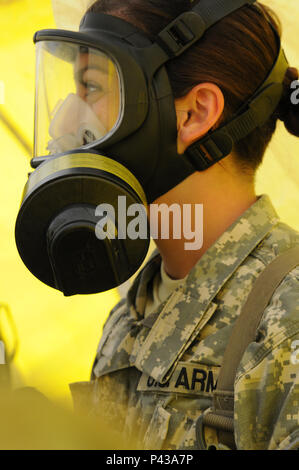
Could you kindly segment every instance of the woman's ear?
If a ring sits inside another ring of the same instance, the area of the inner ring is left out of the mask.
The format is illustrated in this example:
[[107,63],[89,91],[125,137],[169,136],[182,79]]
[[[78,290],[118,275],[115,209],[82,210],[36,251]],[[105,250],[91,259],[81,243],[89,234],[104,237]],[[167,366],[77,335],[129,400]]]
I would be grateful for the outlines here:
[[218,86],[211,83],[203,83],[196,86],[186,95],[182,98],[175,100],[176,114],[177,112],[178,148],[178,153],[181,154],[193,143],[205,135],[219,120],[223,112],[224,106],[224,97],[222,92]]

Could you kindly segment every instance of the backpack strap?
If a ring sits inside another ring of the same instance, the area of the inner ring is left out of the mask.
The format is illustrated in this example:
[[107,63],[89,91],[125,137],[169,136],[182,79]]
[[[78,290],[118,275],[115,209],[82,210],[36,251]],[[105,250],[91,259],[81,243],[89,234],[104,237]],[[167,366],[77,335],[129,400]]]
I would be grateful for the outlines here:
[[204,425],[218,429],[218,433],[219,441],[232,449],[235,449],[234,432],[234,383],[238,366],[248,345],[256,340],[257,329],[263,314],[275,291],[286,275],[296,267],[299,263],[299,246],[287,250],[276,257],[264,270],[256,280],[239,316],[235,323],[225,351],[216,389],[213,393],[213,402],[212,409],[199,418],[196,425],[196,431],[198,443],[201,449],[206,449],[206,445],[204,440],[203,427]]

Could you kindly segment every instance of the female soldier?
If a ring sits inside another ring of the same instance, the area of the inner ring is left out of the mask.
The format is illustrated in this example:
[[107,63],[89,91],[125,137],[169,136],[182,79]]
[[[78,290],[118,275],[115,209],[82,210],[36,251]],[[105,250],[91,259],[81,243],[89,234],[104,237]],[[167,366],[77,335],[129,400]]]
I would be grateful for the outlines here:
[[[223,443],[213,427],[197,425],[210,407],[224,353],[234,324],[258,276],[279,254],[299,244],[299,233],[280,222],[268,196],[256,196],[254,185],[255,174],[275,130],[278,119],[282,120],[290,133],[299,137],[299,111],[291,99],[291,83],[299,78],[297,70],[290,67],[286,72],[284,93],[279,105],[267,122],[236,143],[231,153],[226,158],[204,170],[195,172],[157,199],[154,203],[203,205],[204,240],[201,249],[185,251],[185,238],[156,239],[158,250],[136,279],[127,296],[112,311],[106,323],[93,367],[91,383],[71,385],[74,398],[82,402],[82,391],[88,391],[86,405],[90,414],[95,413],[113,425],[139,448],[152,449],[197,449],[200,441],[210,448],[222,448]],[[174,95],[177,118],[177,149],[181,155],[202,137],[228,122],[261,85],[272,68],[277,56],[277,43],[274,30],[279,31],[278,19],[265,6],[255,4],[244,6],[223,18],[207,30],[203,38],[184,53],[166,64]],[[299,267],[290,271],[276,290],[260,321],[255,341],[249,344],[238,367],[234,387],[235,444],[237,449],[282,449],[299,447],[298,382],[298,361],[296,352],[299,342]],[[160,31],[176,17],[200,2],[187,0],[133,0],[129,2],[118,0],[97,0],[89,10],[119,17],[134,25],[154,41]]]

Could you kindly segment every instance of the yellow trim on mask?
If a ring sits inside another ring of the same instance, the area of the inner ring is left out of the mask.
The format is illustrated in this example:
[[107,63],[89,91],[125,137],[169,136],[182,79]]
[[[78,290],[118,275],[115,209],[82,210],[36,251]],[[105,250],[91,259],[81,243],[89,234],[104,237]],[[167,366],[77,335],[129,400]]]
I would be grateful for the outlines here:
[[104,171],[119,178],[129,185],[137,194],[146,208],[147,206],[146,197],[142,187],[139,182],[131,172],[120,163],[110,158],[101,155],[90,153],[76,153],[74,154],[69,154],[54,158],[51,158],[39,166],[31,175],[24,189],[23,199],[27,194],[33,190],[35,186],[48,177],[62,171],[75,168],[90,168]]

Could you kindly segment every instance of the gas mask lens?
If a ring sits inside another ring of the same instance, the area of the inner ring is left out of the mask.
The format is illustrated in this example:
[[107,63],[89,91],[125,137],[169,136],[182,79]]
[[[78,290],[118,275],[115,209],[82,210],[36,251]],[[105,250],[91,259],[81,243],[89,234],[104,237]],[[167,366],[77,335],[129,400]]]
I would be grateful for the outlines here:
[[37,69],[35,127],[35,140],[34,157],[52,155],[80,148],[96,142],[101,142],[117,128],[122,115],[123,99],[121,88],[120,77],[116,64],[105,53],[92,48],[61,41],[46,41],[37,43]]

